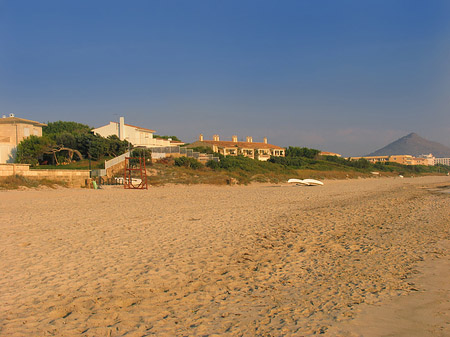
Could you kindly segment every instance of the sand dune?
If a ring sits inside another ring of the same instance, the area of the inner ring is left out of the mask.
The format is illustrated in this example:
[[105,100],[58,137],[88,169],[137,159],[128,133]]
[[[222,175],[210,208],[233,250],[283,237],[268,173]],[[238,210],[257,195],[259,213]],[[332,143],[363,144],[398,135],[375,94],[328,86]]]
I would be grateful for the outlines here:
[[[181,186],[151,188],[147,191],[134,191],[112,188],[101,190],[57,190],[0,192],[0,217],[0,336],[178,336],[193,335],[282,336],[348,332],[360,333],[348,322],[360,313],[361,304],[378,304],[422,289],[411,282],[419,262],[445,258],[447,250],[441,243],[449,239],[450,196],[423,188],[450,183],[449,177],[426,177],[409,179],[381,179],[329,181],[322,187],[305,187],[258,185],[243,187]],[[448,331],[448,327],[436,327],[437,331]]]

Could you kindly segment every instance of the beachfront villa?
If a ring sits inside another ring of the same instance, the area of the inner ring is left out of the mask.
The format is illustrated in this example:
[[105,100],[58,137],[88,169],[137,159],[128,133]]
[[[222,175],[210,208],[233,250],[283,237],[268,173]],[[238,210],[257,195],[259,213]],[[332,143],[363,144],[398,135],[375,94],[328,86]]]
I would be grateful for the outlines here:
[[9,114],[8,118],[5,114],[0,120],[0,163],[14,163],[16,151],[18,145],[22,140],[27,138],[31,135],[42,136],[42,127],[47,125],[36,121],[15,117],[14,114]]
[[120,117],[119,123],[110,121],[107,125],[92,129],[94,133],[104,137],[107,137],[111,135],[116,135],[121,140],[126,140],[131,143],[135,147],[146,147],[150,148],[155,147],[166,147],[179,146],[184,144],[183,142],[175,141],[169,139],[155,138],[154,136],[155,130],[145,128],[124,123],[124,117]]
[[285,149],[275,145],[269,144],[266,137],[264,137],[263,142],[253,142],[253,137],[246,137],[246,141],[238,141],[237,135],[233,135],[231,141],[221,141],[219,135],[214,135],[212,140],[204,140],[203,134],[199,134],[199,140],[189,145],[188,148],[201,147],[209,147],[215,152],[219,153],[225,156],[235,156],[242,155],[253,159],[257,159],[261,161],[267,161],[272,156],[281,157],[285,157]]

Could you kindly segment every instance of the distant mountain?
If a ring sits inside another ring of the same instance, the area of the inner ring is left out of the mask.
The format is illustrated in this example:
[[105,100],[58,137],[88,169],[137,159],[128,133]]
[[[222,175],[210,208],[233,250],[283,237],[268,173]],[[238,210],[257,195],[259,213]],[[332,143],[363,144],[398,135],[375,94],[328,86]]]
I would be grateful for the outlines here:
[[436,142],[430,141],[421,137],[415,133],[411,133],[366,156],[375,156],[398,155],[408,155],[417,156],[423,154],[427,154],[432,153],[436,157],[450,157],[450,147],[448,147]]

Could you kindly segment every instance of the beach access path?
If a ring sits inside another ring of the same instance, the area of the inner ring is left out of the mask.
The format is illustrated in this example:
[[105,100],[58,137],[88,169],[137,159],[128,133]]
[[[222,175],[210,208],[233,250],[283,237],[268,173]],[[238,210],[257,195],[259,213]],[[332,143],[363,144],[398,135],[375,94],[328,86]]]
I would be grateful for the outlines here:
[[[257,336],[361,335],[357,317],[371,316],[371,308],[427,292],[426,267],[447,261],[450,220],[450,196],[428,188],[450,184],[450,178],[442,177],[384,178],[326,181],[324,186],[313,187],[281,185],[217,186],[167,186],[138,190],[111,188],[100,190],[69,189],[12,191],[0,192],[0,336]],[[434,336],[448,336],[449,328],[441,313],[430,309],[424,330]],[[443,305],[448,304],[449,291],[441,288],[439,297]]]

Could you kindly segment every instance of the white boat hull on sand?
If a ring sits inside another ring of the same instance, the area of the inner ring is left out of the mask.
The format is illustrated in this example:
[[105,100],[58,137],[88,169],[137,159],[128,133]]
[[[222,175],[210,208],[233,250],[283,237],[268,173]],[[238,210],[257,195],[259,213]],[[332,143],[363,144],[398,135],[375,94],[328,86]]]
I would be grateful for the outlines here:
[[298,179],[290,179],[289,178],[288,183],[304,184],[307,185],[302,181],[304,180]]
[[297,179],[290,179],[289,178],[288,183],[292,183],[304,185],[309,186],[315,186],[324,185],[324,183],[320,181],[313,179],[303,179],[305,180]]

